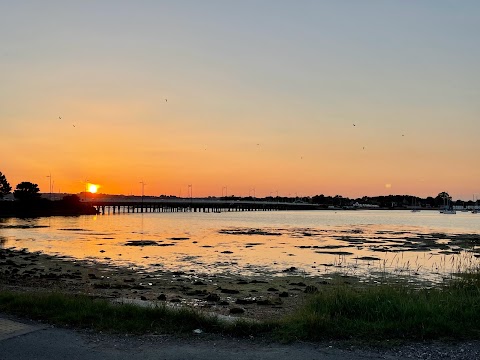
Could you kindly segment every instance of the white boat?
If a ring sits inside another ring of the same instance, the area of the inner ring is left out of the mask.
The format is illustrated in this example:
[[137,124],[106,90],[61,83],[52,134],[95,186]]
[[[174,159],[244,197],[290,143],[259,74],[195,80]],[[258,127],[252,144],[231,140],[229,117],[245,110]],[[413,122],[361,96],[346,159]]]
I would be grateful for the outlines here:
[[413,210],[412,208],[411,212],[420,212],[421,210],[417,207],[416,202],[416,198],[414,198]]
[[471,212],[474,214],[477,214],[478,212],[477,204],[477,200],[475,198],[475,194],[473,197],[473,201],[474,203],[473,208]]
[[456,214],[456,211],[450,203],[450,197],[447,196],[445,192],[443,197],[444,201],[444,208],[440,210],[440,213],[445,214]]
[[445,208],[445,209],[440,210],[440,213],[445,214],[456,214],[456,210],[454,209]]

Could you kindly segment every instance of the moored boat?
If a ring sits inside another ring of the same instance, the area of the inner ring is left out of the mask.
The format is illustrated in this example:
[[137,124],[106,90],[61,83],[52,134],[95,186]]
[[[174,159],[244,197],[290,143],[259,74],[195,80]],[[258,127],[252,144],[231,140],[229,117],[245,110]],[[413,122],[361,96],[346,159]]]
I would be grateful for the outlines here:
[[456,211],[450,201],[451,197],[450,198],[446,192],[443,193],[444,204],[444,208],[442,209],[440,209],[440,213],[445,214],[456,214]]
[[446,208],[441,210],[440,209],[440,213],[445,214],[456,214],[456,210],[452,208]]

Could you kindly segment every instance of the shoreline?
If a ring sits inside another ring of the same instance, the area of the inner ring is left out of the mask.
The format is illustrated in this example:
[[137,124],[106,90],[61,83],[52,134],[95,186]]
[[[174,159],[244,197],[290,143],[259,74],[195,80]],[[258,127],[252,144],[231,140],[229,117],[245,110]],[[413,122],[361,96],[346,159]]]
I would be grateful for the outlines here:
[[278,319],[292,313],[303,305],[308,295],[329,283],[318,278],[289,275],[283,277],[207,275],[181,271],[167,272],[163,271],[147,272],[137,271],[123,267],[114,267],[103,264],[37,253],[31,253],[25,250],[17,250],[0,248],[0,285],[1,289],[19,292],[50,292],[55,291],[70,294],[79,294],[116,301],[136,302],[140,304],[163,303],[176,307],[185,306],[223,316],[230,316],[257,320]]
[[[117,268],[38,253],[30,253],[24,250],[16,250],[0,248],[0,293],[14,292],[32,294],[29,304],[33,307],[45,293],[83,294],[89,297],[140,305],[166,301],[175,306],[191,306],[205,315],[217,314],[220,320],[230,320],[237,319],[266,321],[277,320],[288,315],[303,305],[309,295],[308,289],[315,286],[319,291],[319,295],[328,294],[330,289],[348,290],[344,294],[348,294],[350,286],[334,287],[340,283],[331,284],[319,282],[319,278],[290,277],[262,280],[258,277],[254,278],[245,278],[233,277],[229,278],[196,276],[196,280],[186,274],[162,273],[162,277],[147,277],[147,275],[124,268]],[[315,312],[298,313],[293,318],[277,323],[286,325],[285,331],[293,331],[290,335],[292,340],[298,344],[303,338],[297,338],[299,330],[305,336],[305,326],[313,326],[310,341],[324,343],[328,340],[329,347],[352,347],[350,350],[375,348],[380,353],[390,356],[424,358],[424,354],[437,355],[430,358],[440,359],[449,354],[449,358],[462,359],[476,358],[480,350],[478,339],[475,334],[477,321],[469,325],[474,335],[446,337],[442,336],[424,337],[421,333],[410,339],[408,330],[404,331],[405,336],[392,335],[376,340],[368,332],[357,339],[353,337],[345,337],[342,330],[338,329],[338,337],[322,337],[322,327],[308,321],[324,319],[335,335],[335,319],[328,320]],[[259,298],[265,294],[271,299],[282,298],[282,303],[261,305],[257,302],[249,304],[239,304],[233,299],[242,299],[246,292],[255,293]],[[269,290],[272,286],[285,287],[291,290],[288,297],[280,298],[279,293]],[[221,298],[206,302],[204,290],[210,290]],[[402,292],[401,305],[412,301],[411,292]],[[250,336],[271,342],[276,340],[261,332]],[[206,333],[216,339],[222,338],[223,335],[207,329]],[[160,291],[166,296],[165,300],[151,300]],[[229,313],[232,308],[243,308],[245,312],[237,314]],[[347,306],[355,308],[361,304],[361,299],[355,300]],[[238,294],[223,294],[222,289],[238,290]],[[471,306],[455,305],[451,310],[472,308]],[[97,312],[89,311],[86,318],[96,318]],[[204,300],[205,304],[188,302],[195,298]],[[354,280],[338,277],[342,284],[350,280],[355,287]],[[56,315],[58,310],[56,304],[48,310]],[[340,320],[341,328],[353,325]],[[132,301],[123,301],[122,294],[127,294]],[[197,325],[189,322],[189,334]],[[376,287],[372,287],[375,294],[373,301],[378,302]],[[152,281],[152,285],[137,282],[146,280]],[[198,290],[187,294],[186,287]],[[323,296],[319,302],[329,304]],[[349,315],[337,313],[341,317],[347,319]],[[454,294],[455,299],[463,299],[458,294]],[[248,328],[248,321],[237,324],[242,324]],[[304,280],[302,285],[293,282]],[[299,290],[294,294],[293,285]],[[333,313],[340,309],[334,306]],[[439,299],[442,304],[449,301]],[[74,303],[75,311],[80,308]],[[216,283],[207,283],[210,279]],[[180,301],[172,302],[177,297]],[[289,327],[294,320],[294,327]],[[465,324],[463,318],[459,322]],[[199,334],[194,330],[195,337]],[[353,318],[358,317],[352,313]],[[427,327],[432,325],[427,322]]]

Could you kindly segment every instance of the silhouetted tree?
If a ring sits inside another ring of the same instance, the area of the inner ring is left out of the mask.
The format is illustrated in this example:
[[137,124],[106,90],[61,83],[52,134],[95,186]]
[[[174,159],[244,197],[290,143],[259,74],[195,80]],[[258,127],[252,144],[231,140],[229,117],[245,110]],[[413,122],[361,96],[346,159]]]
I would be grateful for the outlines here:
[[448,203],[452,198],[447,192],[441,192],[436,196],[435,201],[436,206],[442,206]]
[[325,202],[325,196],[322,194],[318,195],[316,195],[312,197],[312,202],[316,204],[324,204]]
[[435,199],[433,197],[429,196],[430,197],[427,197],[425,201],[427,205],[428,204],[430,207],[434,207],[435,205]]
[[462,206],[466,203],[462,200],[459,199],[457,200],[453,203],[457,206]]
[[16,189],[13,194],[16,199],[21,200],[32,200],[39,199],[40,197],[38,185],[30,182],[20,182],[16,187]]
[[1,199],[6,195],[10,193],[12,189],[6,178],[4,174],[0,172],[0,199]]

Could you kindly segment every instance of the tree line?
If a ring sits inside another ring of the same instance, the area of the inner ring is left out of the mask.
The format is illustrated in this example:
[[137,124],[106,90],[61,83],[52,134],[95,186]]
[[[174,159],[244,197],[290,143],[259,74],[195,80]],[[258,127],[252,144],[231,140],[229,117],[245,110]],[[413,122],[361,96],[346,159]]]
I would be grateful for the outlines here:
[[447,205],[468,206],[472,206],[477,203],[473,201],[464,201],[460,200],[452,201],[452,197],[446,192],[441,192],[435,197],[430,196],[425,198],[409,195],[364,196],[357,198],[350,198],[339,195],[329,196],[321,194],[313,196],[297,197],[268,196],[263,198],[244,197],[240,197],[233,195],[226,197],[221,197],[222,200],[230,200],[261,201],[293,203],[303,203],[317,205],[321,208],[335,207],[336,208],[349,208],[353,207],[357,204],[364,205],[369,205],[381,208],[389,209],[400,208],[439,208]]
[[[27,181],[17,184],[16,188],[13,193],[14,197],[19,200],[31,200],[40,198],[40,191],[38,185]],[[1,171],[0,174],[0,199],[7,195],[11,192],[12,188],[5,176]]]
[[[374,205],[383,208],[398,208],[407,207],[436,208],[441,207],[448,203],[459,206],[463,205],[470,206],[477,204],[472,200],[465,202],[461,200],[452,201],[452,197],[446,192],[441,192],[435,197],[428,197],[424,198],[408,195],[391,195],[355,198],[351,199],[340,195],[330,196],[326,196],[322,194],[309,197],[266,197],[262,199],[256,198],[258,200],[286,202],[300,202],[319,205],[326,207],[330,206],[339,207],[350,207],[357,203],[359,204]],[[22,201],[31,201],[40,199],[41,195],[38,185],[27,181],[17,184],[13,194],[16,199]],[[0,199],[11,192],[12,188],[3,173],[0,172]],[[222,197],[222,199],[229,200],[255,200],[253,197],[237,197],[233,195],[228,197]],[[75,202],[75,198],[70,198],[66,200],[71,203]],[[77,195],[69,195],[71,197]]]
[[[76,195],[70,195],[64,196],[62,200],[52,201],[47,199],[41,198],[40,190],[37,184],[25,181],[18,184],[13,192],[14,197],[17,201],[12,202],[4,201],[0,202],[0,217],[17,216],[25,217],[38,216],[63,215],[97,214],[96,208],[89,205],[81,203],[80,198]],[[12,192],[12,188],[4,174],[0,171],[0,200]]]

